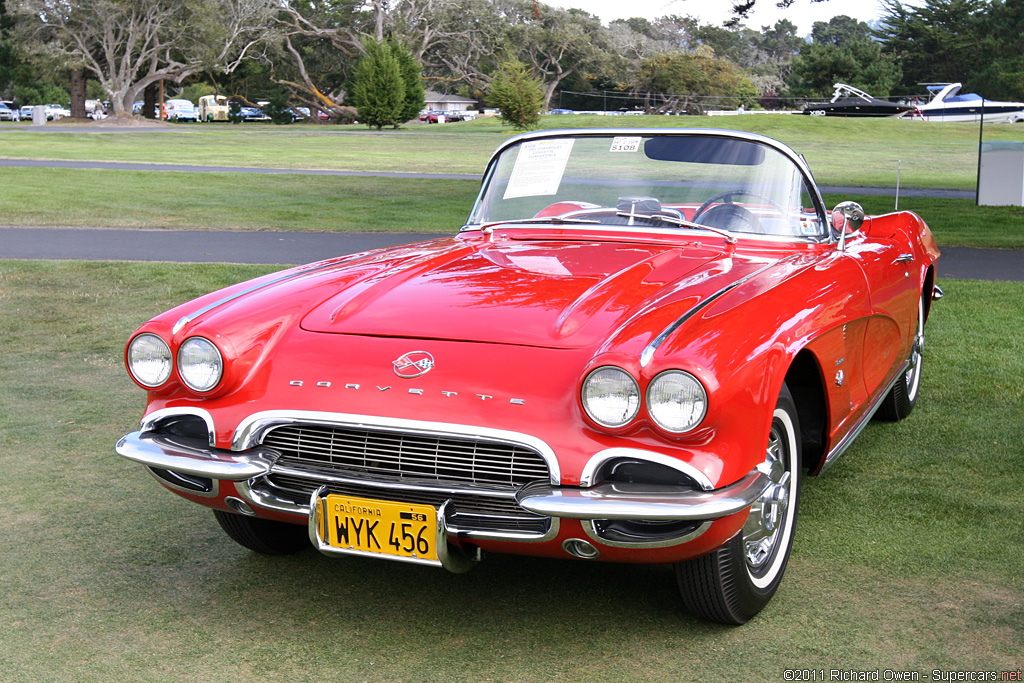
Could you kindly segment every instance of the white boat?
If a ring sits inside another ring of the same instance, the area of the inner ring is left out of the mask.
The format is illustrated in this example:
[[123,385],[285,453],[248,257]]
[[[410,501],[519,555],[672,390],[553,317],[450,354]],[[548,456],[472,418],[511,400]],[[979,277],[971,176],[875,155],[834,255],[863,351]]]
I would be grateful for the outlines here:
[[962,83],[922,83],[933,95],[927,103],[918,105],[910,112],[904,114],[904,118],[919,118],[924,120],[954,122],[978,122],[984,112],[984,122],[998,123],[1003,122],[1024,122],[1024,102],[1008,102],[987,100],[974,93],[960,94]]

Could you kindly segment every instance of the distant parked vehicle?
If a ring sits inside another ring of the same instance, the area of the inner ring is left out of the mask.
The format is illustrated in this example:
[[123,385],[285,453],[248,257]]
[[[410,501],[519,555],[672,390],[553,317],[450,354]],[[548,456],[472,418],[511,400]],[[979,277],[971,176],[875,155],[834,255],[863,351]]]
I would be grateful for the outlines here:
[[259,107],[243,105],[240,109],[243,122],[257,122],[271,120]]
[[200,118],[198,109],[190,100],[184,99],[172,99],[165,102],[165,112],[167,120],[181,122],[198,122]]
[[58,120],[62,118],[70,117],[70,111],[62,106],[55,104],[47,104],[45,107],[46,116],[47,120]]
[[20,116],[18,110],[12,110],[7,104],[0,102],[0,121],[6,120],[7,121],[20,121]]
[[33,119],[34,111],[34,107],[30,105],[21,107],[19,114],[21,121],[30,121]]
[[[144,103],[140,101],[135,101],[133,105],[132,111],[133,115],[139,116],[143,114]],[[154,105],[153,115],[154,119],[159,117],[159,113],[158,109],[156,105]]]
[[203,122],[225,121],[229,121],[229,109],[226,96],[218,95],[208,95],[199,98],[199,120]]

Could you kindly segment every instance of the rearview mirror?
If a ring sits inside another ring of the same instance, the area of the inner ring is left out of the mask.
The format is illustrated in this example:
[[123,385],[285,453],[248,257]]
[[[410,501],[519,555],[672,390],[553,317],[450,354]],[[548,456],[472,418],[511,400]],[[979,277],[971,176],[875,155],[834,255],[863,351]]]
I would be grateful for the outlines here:
[[831,214],[833,228],[839,232],[839,250],[845,249],[845,238],[847,234],[857,232],[861,227],[865,219],[865,211],[859,203],[851,201],[846,201],[836,205]]

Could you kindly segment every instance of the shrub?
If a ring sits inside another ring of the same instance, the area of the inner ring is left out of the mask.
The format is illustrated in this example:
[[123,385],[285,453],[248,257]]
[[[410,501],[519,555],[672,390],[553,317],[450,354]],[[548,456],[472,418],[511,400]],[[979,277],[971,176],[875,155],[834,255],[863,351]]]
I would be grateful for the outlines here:
[[540,117],[540,112],[544,101],[541,82],[528,71],[526,65],[515,59],[503,63],[492,81],[486,103],[500,110],[503,123],[508,123],[518,130],[525,130],[536,126]]

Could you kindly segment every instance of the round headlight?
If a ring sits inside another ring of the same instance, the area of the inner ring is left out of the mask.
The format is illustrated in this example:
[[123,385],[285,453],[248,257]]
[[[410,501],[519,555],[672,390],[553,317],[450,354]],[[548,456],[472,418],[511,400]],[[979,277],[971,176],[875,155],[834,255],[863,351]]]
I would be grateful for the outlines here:
[[206,392],[212,390],[220,381],[223,371],[223,361],[220,352],[212,342],[200,337],[194,337],[185,341],[178,350],[178,370],[182,379],[187,386],[197,392]]
[[582,391],[582,403],[588,415],[600,425],[608,427],[620,427],[631,421],[638,414],[640,403],[640,393],[636,382],[630,374],[617,367],[605,366],[592,371],[584,381]]
[[172,367],[172,356],[169,346],[159,337],[149,332],[136,336],[130,343],[127,352],[128,368],[135,380],[147,387],[157,387],[163,384],[170,376]]
[[673,433],[682,433],[695,428],[701,421],[706,413],[708,400],[705,389],[695,377],[683,371],[671,370],[659,374],[650,384],[647,391],[647,409],[651,417],[659,427]]

